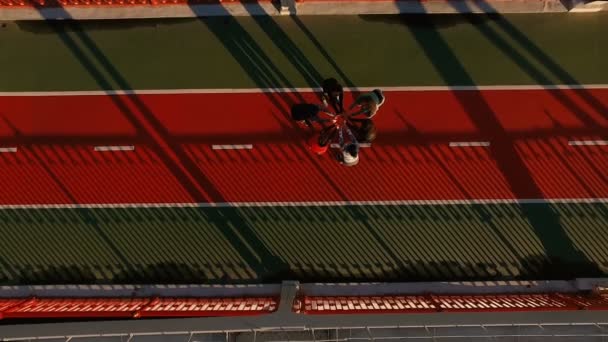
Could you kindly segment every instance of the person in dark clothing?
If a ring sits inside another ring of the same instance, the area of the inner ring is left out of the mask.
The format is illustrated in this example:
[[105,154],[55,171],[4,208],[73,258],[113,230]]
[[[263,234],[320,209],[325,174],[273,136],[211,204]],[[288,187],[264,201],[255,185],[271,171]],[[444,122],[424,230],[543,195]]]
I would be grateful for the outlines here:
[[326,109],[330,106],[334,109],[336,114],[340,114],[344,111],[343,104],[343,96],[344,94],[342,85],[334,78],[329,78],[322,81],[322,101]]
[[296,104],[291,107],[291,115],[293,120],[299,124],[308,126],[312,128],[312,122],[317,121],[320,110],[319,105],[311,104],[304,103],[302,104]]
[[[316,104],[303,103],[301,104],[296,104],[291,107],[291,115],[292,119],[302,127],[313,128],[313,123],[317,123],[323,125],[332,120],[330,119],[334,114],[324,111],[320,106]],[[326,118],[322,118],[321,114],[325,114]]]
[[371,143],[376,137],[377,131],[375,125],[371,119],[367,119],[349,118],[348,123],[349,128],[351,129],[354,134],[358,142],[365,143]]

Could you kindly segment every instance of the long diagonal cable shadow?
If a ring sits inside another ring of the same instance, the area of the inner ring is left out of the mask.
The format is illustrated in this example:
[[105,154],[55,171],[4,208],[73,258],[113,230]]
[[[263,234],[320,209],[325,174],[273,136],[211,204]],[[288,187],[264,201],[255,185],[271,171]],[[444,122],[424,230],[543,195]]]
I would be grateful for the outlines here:
[[[256,84],[259,88],[271,88],[285,85],[289,88],[296,89],[276,66],[272,64],[270,58],[259,46],[250,34],[227,12],[225,14],[230,19],[224,19],[231,24],[227,29],[225,26],[219,26],[212,22],[213,18],[198,18],[222,43],[231,53],[234,57]],[[304,103],[304,98],[298,93],[286,93],[264,92],[265,95],[284,118],[289,118],[289,108],[298,101]],[[324,172],[312,158],[307,151],[302,154],[308,156],[309,160],[316,166],[320,174],[324,174]],[[332,183],[329,176],[325,175],[325,178],[334,191],[339,193],[339,189]],[[288,126],[277,117],[277,121],[284,129],[295,128],[295,125]],[[291,143],[287,148],[291,149],[304,148],[301,144],[296,146]]]
[[[535,80],[539,85],[549,85],[552,83],[550,77],[537,67],[499,35],[490,25],[483,24],[473,25],[481,34]],[[562,83],[569,85],[580,85],[576,80],[536,46],[503,17],[499,16],[494,22],[500,27],[517,40],[524,49],[530,51],[537,61],[548,67],[551,72],[559,78]],[[551,95],[572,113],[588,127],[600,127],[598,122],[576,103],[573,100],[563,89],[551,89],[546,92]],[[569,90],[582,97],[597,113],[605,118],[608,118],[608,109],[584,88],[570,89]]]
[[[78,208],[74,210],[80,218],[88,225],[93,227],[95,231],[105,244],[123,264],[129,272],[133,272],[134,270],[126,255],[115,245],[100,224],[99,219],[98,221],[90,208]],[[32,153],[29,154],[35,159],[36,164],[38,164],[52,180],[66,197],[74,204],[78,204],[78,200],[74,196],[70,190],[65,186],[58,175],[51,169],[40,155],[41,151],[32,148]],[[13,125],[9,120],[2,116],[3,122],[12,130],[14,135],[19,136],[23,135],[18,128]]]
[[[298,71],[306,81],[309,86],[313,88],[318,87],[321,80],[325,78],[316,69],[303,52],[301,48],[297,46],[278,23],[274,17],[268,16],[252,16],[254,20],[273,42],[276,46]],[[292,15],[290,17],[330,64],[351,89],[355,88],[355,84],[352,81],[337,64],[318,40],[304,24],[299,17]],[[247,8],[262,10],[262,7],[256,2]],[[356,96],[358,92],[354,90]]]
[[[497,18],[495,24],[516,41],[519,45],[563,83],[569,85],[579,85],[578,81],[537,46],[502,15],[496,14]],[[551,255],[551,250],[571,250],[565,256],[569,259],[578,261],[576,266],[590,265],[589,260],[580,263],[582,254],[568,246],[570,238],[564,234],[561,239],[554,236],[556,229],[547,224],[548,220],[542,220],[546,213],[534,209],[538,206],[524,205],[521,207],[531,220],[538,220],[540,224],[534,225],[539,237]],[[522,69],[535,79],[539,84],[546,85],[551,84],[550,78],[542,71],[529,61],[503,38],[489,25],[473,25],[481,34],[498,48]],[[582,108],[578,105],[561,89],[549,90],[549,93],[588,127],[597,128],[601,137],[605,137],[608,132],[608,128],[602,126]],[[607,108],[584,88],[578,87],[573,92],[580,97],[602,117],[606,119]],[[497,11],[487,2],[482,1],[476,3],[479,8],[486,12],[493,13]],[[557,215],[554,210],[549,208],[548,212],[552,213],[556,220],[556,224],[560,227]],[[599,270],[596,264],[591,271],[597,274]],[[582,185],[588,188],[584,181],[580,180]],[[563,228],[556,231],[563,232]],[[588,192],[593,193],[589,187]]]
[[[526,51],[535,59],[549,70],[553,75],[559,79],[561,83],[569,85],[580,85],[579,81],[538,46],[514,25],[504,17],[490,4],[483,0],[475,1],[475,5],[484,12],[488,13],[493,12],[498,18],[496,24],[519,45],[522,49]],[[604,105],[586,89],[578,87],[573,91],[593,108],[599,114],[608,119],[608,107]],[[499,36],[491,30],[483,32],[486,37],[494,41],[497,46],[511,57],[516,62],[526,62],[525,58],[514,58],[518,52],[503,41],[496,40]],[[541,78],[536,81],[543,81]],[[532,73],[531,76],[536,77]]]
[[[159,128],[161,138],[163,137],[168,140],[169,140],[169,138],[166,132],[163,132],[164,127],[160,127],[160,130]],[[260,73],[261,80],[264,82],[270,82],[268,77],[262,73],[261,75]],[[259,51],[257,52],[254,51],[254,54],[250,56],[254,56],[256,58],[260,57]],[[128,98],[129,101],[133,101],[135,102],[139,100],[134,95],[135,99],[131,97]],[[252,42],[243,42],[246,44],[242,46],[248,46],[249,49],[252,45],[251,46]],[[108,69],[108,63],[102,64],[104,68]],[[116,74],[118,74],[114,72],[110,74],[112,74],[112,78],[116,78],[115,73]],[[111,64],[109,64],[110,69],[108,70],[112,70],[113,68]],[[121,83],[121,88],[122,86],[127,83],[122,82],[118,82]],[[120,101],[124,102],[125,101],[120,98],[116,101]],[[128,83],[124,88],[128,89]],[[177,144],[173,146],[177,146],[179,150],[179,144]],[[86,46],[90,46],[92,44],[88,43],[90,44],[86,44]],[[220,193],[219,197],[215,197],[217,198],[221,198],[221,194]],[[130,108],[126,107],[127,111]],[[146,105],[142,103],[143,107],[144,106]],[[152,122],[152,127],[154,127],[153,123]],[[114,80],[116,83],[116,79]],[[184,157],[188,158],[187,156]]]
[[348,76],[331,56],[330,54],[299,17],[295,15],[291,15],[289,16],[313,44],[319,51],[323,56],[332,66],[339,76],[344,81],[347,86],[353,90],[353,95],[356,97],[359,93],[355,90],[356,86],[349,76]]
[[[228,28],[228,35],[225,27],[218,27],[203,17],[198,19],[207,26],[233,55],[260,88],[269,87],[277,87],[288,79],[271,63],[270,59],[248,32],[226,11],[225,15],[230,17],[233,25]],[[304,54],[281,28],[275,23],[273,18],[262,19],[254,16],[254,19],[286,57],[291,61],[294,66],[311,86],[315,86],[321,79],[321,75],[308,60]],[[408,268],[382,239],[371,225],[368,217],[361,209],[355,206],[348,206],[354,218],[363,223],[378,242],[382,245],[393,261],[404,273]],[[319,173],[324,176],[330,186],[343,200],[348,201],[348,197],[331,179],[320,165],[308,152],[303,153]],[[294,103],[289,94],[283,94],[283,98],[277,98],[271,93],[265,93],[283,116],[289,117],[288,112],[277,104],[282,100],[289,105]],[[284,122],[278,121],[284,128],[288,128]],[[269,74],[266,70],[271,70],[275,74]],[[294,88],[291,84],[287,83],[289,88]],[[260,75],[266,76],[262,79]],[[292,128],[296,126],[292,123]],[[271,83],[267,83],[270,79]]]
[[[539,199],[545,197],[543,193],[532,177],[525,163],[520,156],[518,151],[494,114],[492,109],[479,90],[465,92],[454,92],[455,98],[467,113],[480,131],[489,132],[493,135],[492,143],[489,148],[498,168],[508,183],[515,197],[519,199],[535,198]],[[562,263],[579,266],[584,265],[589,266],[591,273],[596,274],[600,273],[596,265],[578,250],[574,246],[572,241],[560,223],[558,216],[548,203],[542,204],[522,204],[521,208],[543,245],[550,261],[558,264]],[[469,84],[475,84],[473,79],[458,59],[447,43],[441,36],[431,19],[431,24],[426,28],[410,28],[414,37],[437,71],[450,84],[454,84],[453,79],[464,80]],[[424,8],[420,6],[422,13]]]
[[[254,39],[237,20],[224,10],[228,19],[223,19],[223,25],[216,25],[217,18],[199,18],[200,22],[206,26],[222,43],[235,59],[243,68],[256,84],[260,88],[276,88],[282,86],[286,86],[290,89],[296,89],[293,85],[281,71],[272,62],[270,57],[258,44]],[[291,93],[283,92],[264,92],[265,96],[268,98],[275,108],[285,119],[289,119],[289,110],[292,105],[298,102],[305,102],[304,98],[295,91]],[[298,127],[295,125],[288,126],[278,118],[276,119],[284,129]],[[299,69],[307,75],[307,80],[314,82],[310,77],[309,72]],[[289,144],[288,148],[295,148],[293,144]],[[314,71],[315,76],[320,73]],[[230,23],[228,27],[224,24]],[[298,146],[300,149],[304,146]],[[299,137],[303,139],[303,135]]]
[[[490,227],[495,233],[498,238],[503,242],[506,248],[512,255],[517,257],[524,267],[528,267],[533,265],[527,263],[524,257],[523,258],[509,241],[509,239],[493,220],[491,220],[492,216],[485,205],[476,204],[471,206],[473,211],[478,214],[479,218],[485,222],[486,226]],[[443,161],[446,159],[436,155],[442,151],[437,152],[430,150],[428,154],[432,160],[436,163],[443,172],[466,198],[474,198],[467,189],[465,185],[461,184],[457,177],[453,175]],[[416,129],[401,113],[396,113],[404,122],[408,129],[408,133],[419,136],[424,139],[423,134]]]
[[[308,85],[312,88],[318,87],[323,77],[316,69],[304,54],[302,51],[291,39],[277,23],[273,17],[267,16],[252,16],[253,19],[257,24],[273,42],[274,44],[304,78]],[[256,2],[253,7],[262,7]]]
[[[166,166],[196,202],[211,202],[227,203],[222,194],[202,172],[186,153],[179,143],[174,141],[168,131],[136,93],[129,93],[124,98],[119,96],[109,96],[114,104],[136,129],[140,135],[144,136]],[[56,23],[50,23],[64,44],[90,74],[94,77],[101,89],[108,90],[113,89],[112,82],[123,90],[132,90],[132,88],[92,39],[87,35],[81,24],[76,21],[71,20],[64,23],[78,39],[73,38],[63,27]],[[287,268],[264,244],[242,217],[235,215],[228,218],[222,217],[221,213],[214,211],[210,219],[219,223],[218,227],[231,243],[237,243],[237,247],[251,267],[260,274],[270,273],[269,265],[281,269]],[[258,256],[250,253],[239,233],[250,243],[254,244],[257,248]],[[64,11],[65,18],[70,18],[68,13]],[[101,68],[96,67],[95,63],[99,64]],[[131,106],[137,109],[132,111]],[[109,77],[103,76],[105,72]],[[88,57],[87,52],[93,57]],[[81,48],[80,44],[86,48]]]

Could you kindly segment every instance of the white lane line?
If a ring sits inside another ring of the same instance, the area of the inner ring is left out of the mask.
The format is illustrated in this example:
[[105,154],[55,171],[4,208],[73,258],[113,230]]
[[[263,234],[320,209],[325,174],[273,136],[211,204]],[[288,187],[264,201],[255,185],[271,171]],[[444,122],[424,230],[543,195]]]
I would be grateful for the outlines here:
[[0,153],[16,153],[18,149],[17,147],[0,147]]
[[447,205],[467,205],[490,204],[553,204],[570,203],[577,204],[608,203],[608,198],[565,198],[563,199],[472,199],[450,200],[403,200],[381,201],[331,201],[289,202],[229,202],[207,203],[126,203],[104,204],[48,204],[0,205],[0,209],[64,209],[87,208],[169,208],[173,207],[190,208],[256,207],[309,207],[322,206],[326,207],[333,206],[370,206],[374,205],[393,206]]
[[[319,92],[322,88],[243,88],[239,89],[171,89],[127,90],[89,91],[58,91],[36,92],[0,92],[0,96],[80,96],[103,95],[135,95],[158,94],[210,94],[221,93],[226,94],[233,93],[237,94],[242,93],[290,93],[297,92],[301,93],[314,92]],[[501,90],[555,90],[559,89],[564,90],[571,89],[575,90],[582,89],[608,89],[608,84],[577,84],[569,85],[566,84],[562,85],[508,85],[476,86],[464,86],[460,85],[450,86],[387,86],[359,87],[345,88],[346,92],[359,91],[370,91],[377,88],[381,89],[386,92],[399,91],[456,91]]]
[[[359,147],[362,148],[368,148],[372,147],[372,144],[370,143],[359,143]],[[340,148],[340,145],[336,143],[332,143],[330,146],[330,148]]]
[[220,150],[239,149],[253,149],[253,145],[251,144],[234,144],[232,145],[212,145],[212,149],[215,150]]
[[570,141],[569,140],[568,145],[573,146],[584,146],[603,145],[608,145],[608,141],[606,140],[583,140],[579,141],[575,140],[576,141]]
[[476,142],[450,142],[449,145],[451,147],[465,147],[478,146],[485,147],[490,146],[490,142],[484,141],[480,141]]
[[135,147],[131,145],[132,146],[96,146],[94,147],[94,151],[102,152],[111,151],[131,151],[135,150]]

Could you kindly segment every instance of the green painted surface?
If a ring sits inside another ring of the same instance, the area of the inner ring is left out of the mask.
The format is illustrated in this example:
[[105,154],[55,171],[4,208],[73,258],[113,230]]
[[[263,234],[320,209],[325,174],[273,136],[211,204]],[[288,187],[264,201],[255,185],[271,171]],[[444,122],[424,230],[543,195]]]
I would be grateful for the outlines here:
[[[335,75],[347,84],[361,86],[381,85],[390,86],[459,84],[521,84],[608,83],[608,13],[579,15],[559,14],[488,16],[472,16],[438,15],[430,17],[412,16],[352,16],[221,18],[123,21],[101,21],[74,23],[17,22],[0,29],[0,91],[71,90],[90,90],[102,88],[162,89],[171,88],[237,88],[294,86],[305,87],[316,85],[321,77]],[[441,72],[442,66],[457,70],[453,72]]]
[[608,236],[604,233],[608,222],[608,205],[603,204],[520,205],[395,206],[234,208],[213,209],[197,208],[0,210],[1,229],[0,252],[0,283],[119,283],[123,282],[204,283],[252,283],[294,279],[306,281],[398,281],[485,279],[523,279],[588,277],[608,274]]

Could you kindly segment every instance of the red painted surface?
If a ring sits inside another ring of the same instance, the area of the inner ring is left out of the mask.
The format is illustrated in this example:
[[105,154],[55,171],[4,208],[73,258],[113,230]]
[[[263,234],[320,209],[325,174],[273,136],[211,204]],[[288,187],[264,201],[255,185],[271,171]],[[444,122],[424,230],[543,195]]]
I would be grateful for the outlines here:
[[[161,5],[174,5],[179,4],[186,5],[209,4],[219,4],[221,0],[0,0],[0,7],[86,7],[122,7],[143,6],[148,7]],[[245,2],[257,3],[258,2],[269,2],[273,0],[239,0],[238,3]]]
[[346,296],[342,297],[312,296],[304,296],[294,303],[294,311],[309,314],[361,314],[366,313],[371,314],[437,312],[511,312],[534,311],[597,310],[608,310],[608,297],[601,295],[562,294],[555,293],[553,294],[504,294],[482,295],[452,295],[404,296]]
[[[304,142],[310,133],[293,125],[288,114],[291,103],[316,100],[315,94],[196,94],[117,96],[0,96],[0,147],[18,147],[18,153],[0,153],[0,204],[123,203],[317,201],[435,200],[539,198],[608,198],[608,146],[569,146],[567,141],[607,139],[608,89],[567,91],[522,90],[497,91],[411,91],[387,92],[387,102],[374,119],[378,127],[378,137],[371,148],[363,148],[359,165],[349,168],[340,166],[331,155],[315,156],[307,150]],[[93,152],[95,145],[135,145],[135,151]],[[212,150],[211,144],[254,144],[254,150]],[[448,147],[450,141],[491,141],[491,147]]]
[[226,297],[228,298],[41,298],[19,299],[0,299],[0,319],[39,318],[129,318],[152,317],[190,317],[233,316],[255,315],[274,312],[278,305],[278,299],[269,297],[251,298]]

